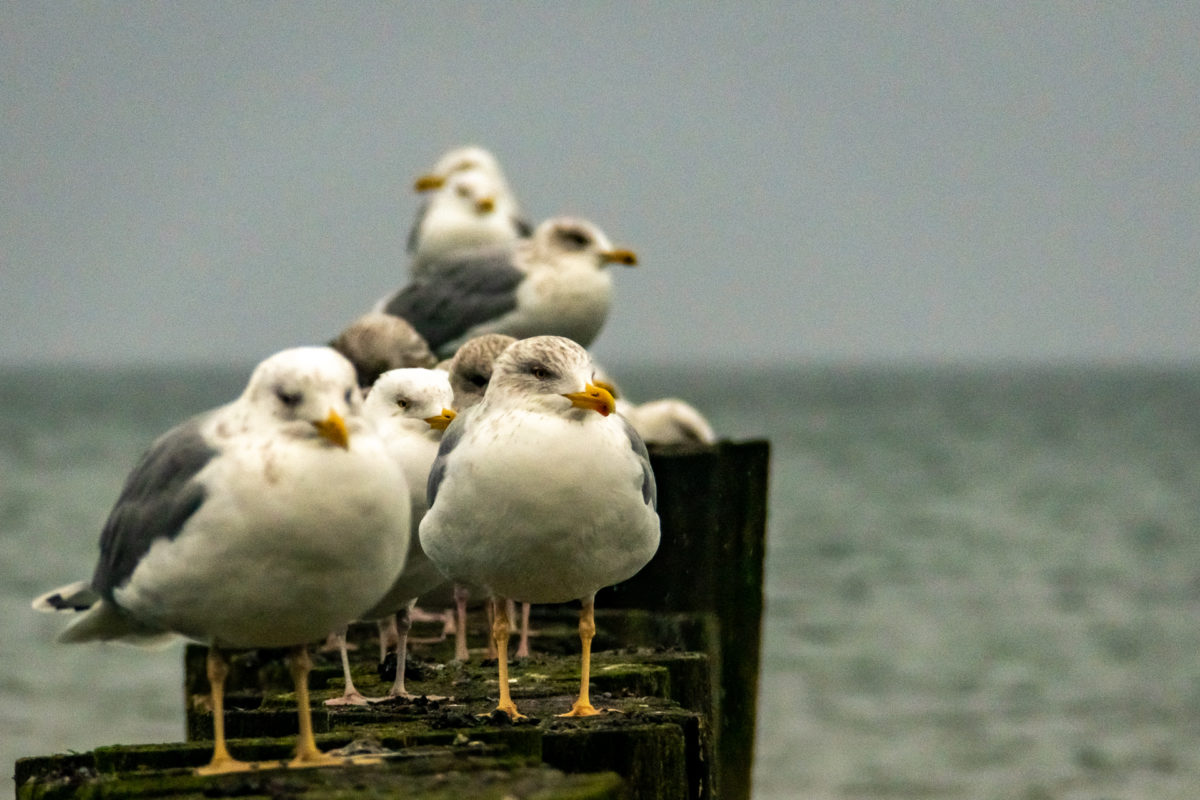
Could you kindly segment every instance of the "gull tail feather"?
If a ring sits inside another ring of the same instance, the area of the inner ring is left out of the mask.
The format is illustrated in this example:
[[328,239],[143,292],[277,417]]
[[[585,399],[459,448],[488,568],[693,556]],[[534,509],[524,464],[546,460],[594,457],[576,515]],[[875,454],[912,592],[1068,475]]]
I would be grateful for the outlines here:
[[36,598],[32,602],[32,608],[39,611],[48,612],[77,612],[87,610],[100,600],[100,596],[92,589],[89,581],[79,581],[60,587]]
[[142,647],[160,647],[170,643],[175,638],[174,634],[142,625],[131,619],[116,606],[107,600],[99,600],[73,621],[58,637],[59,643],[77,643],[93,641],[112,641]]

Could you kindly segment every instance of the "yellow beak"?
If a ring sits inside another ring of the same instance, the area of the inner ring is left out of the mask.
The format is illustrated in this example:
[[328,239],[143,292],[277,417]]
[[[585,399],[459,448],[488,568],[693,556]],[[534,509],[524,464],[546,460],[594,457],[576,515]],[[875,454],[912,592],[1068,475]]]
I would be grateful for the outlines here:
[[636,255],[633,251],[626,249],[616,249],[600,253],[601,259],[604,263],[619,263],[628,266],[634,266],[638,264]]
[[332,444],[347,450],[349,449],[349,434],[344,420],[336,411],[331,409],[328,416],[325,420],[311,422],[319,434]]
[[419,193],[434,190],[440,188],[444,183],[444,178],[430,174],[421,176],[414,182],[414,190]]
[[600,380],[594,381],[594,385],[607,391],[614,399],[617,398],[619,394],[617,388],[612,384],[608,382]]
[[477,200],[475,204],[476,209],[479,214],[488,214],[494,211],[495,205],[494,198],[489,197],[485,197]]
[[452,409],[447,408],[443,408],[441,414],[426,418],[423,420],[435,430],[444,431],[457,415]]
[[574,407],[595,411],[606,417],[615,410],[615,400],[611,392],[601,386],[591,383],[587,383],[583,391],[563,394],[571,402]]

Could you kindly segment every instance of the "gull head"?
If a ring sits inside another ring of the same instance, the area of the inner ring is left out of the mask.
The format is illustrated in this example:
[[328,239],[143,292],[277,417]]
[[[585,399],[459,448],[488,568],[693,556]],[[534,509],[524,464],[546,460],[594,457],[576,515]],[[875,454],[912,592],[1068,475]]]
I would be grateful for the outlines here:
[[599,227],[585,220],[571,217],[556,217],[541,223],[534,231],[531,237],[531,246],[534,252],[544,260],[552,262],[582,258],[589,260],[598,268],[614,263],[630,266],[637,265],[637,258],[634,252],[628,249],[614,247],[608,237]]
[[416,430],[444,430],[455,414],[448,410],[454,400],[448,374],[444,371],[418,368],[390,370],[380,376],[368,393],[363,408],[364,417],[380,428],[392,424],[401,424]]
[[413,187],[418,193],[439,189],[456,173],[478,171],[488,178],[507,195],[508,189],[499,162],[491,152],[479,146],[467,146],[453,149],[442,155],[429,172],[419,177]]
[[572,340],[556,336],[541,336],[520,340],[511,345],[496,359],[491,380],[485,395],[486,402],[500,406],[513,405],[544,412],[582,417],[594,411],[606,417],[615,409],[615,401],[609,391],[594,381],[594,366],[586,350]]
[[342,355],[329,347],[300,347],[281,351],[261,362],[255,369],[239,402],[254,416],[267,419],[290,435],[319,439],[330,445],[348,449],[352,432],[361,424],[362,398],[358,388],[354,366]]
[[477,404],[481,401],[491,379],[495,360],[507,347],[517,341],[514,337],[503,334],[491,333],[472,338],[461,345],[448,365],[449,379],[453,394],[453,408],[460,412]]

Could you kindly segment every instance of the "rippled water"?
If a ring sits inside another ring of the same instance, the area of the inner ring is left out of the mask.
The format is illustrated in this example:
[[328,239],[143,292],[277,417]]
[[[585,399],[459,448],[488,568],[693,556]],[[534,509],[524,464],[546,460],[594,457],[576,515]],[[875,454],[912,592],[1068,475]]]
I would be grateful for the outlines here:
[[[618,375],[635,400],[677,393],[707,412],[720,433],[734,439],[765,437],[772,441],[772,484],[756,780],[758,798],[1194,798],[1200,791],[1200,371],[1136,369],[890,370],[801,368],[785,373],[638,371]],[[201,371],[178,369],[117,374],[32,369],[0,373],[0,701],[0,761],[103,744],[180,739],[183,722],[179,647],[148,652],[113,646],[60,647],[51,643],[63,620],[28,610],[32,595],[91,573],[100,526],[130,466],[153,437],[183,417],[236,396],[247,370]]]

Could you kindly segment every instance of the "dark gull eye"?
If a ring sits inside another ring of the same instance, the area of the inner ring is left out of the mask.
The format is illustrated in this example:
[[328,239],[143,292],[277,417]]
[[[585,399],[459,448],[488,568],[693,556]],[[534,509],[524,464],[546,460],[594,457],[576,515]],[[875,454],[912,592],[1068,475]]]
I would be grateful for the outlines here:
[[577,230],[565,230],[560,233],[560,237],[564,243],[575,249],[582,249],[588,246],[591,242],[590,238],[583,233]]
[[276,387],[275,392],[276,396],[284,406],[290,409],[294,409],[299,406],[303,398],[302,392],[291,392],[282,387]]
[[548,379],[550,373],[546,368],[539,366],[533,366],[529,373],[540,380]]
[[407,409],[409,402],[406,398],[398,397],[396,400],[396,405],[401,409]]
[[467,377],[469,382],[475,386],[480,388],[488,386],[489,381],[489,377],[481,373],[475,373]]
[[344,396],[345,401],[348,405],[352,404],[353,389],[348,388],[345,393]]

